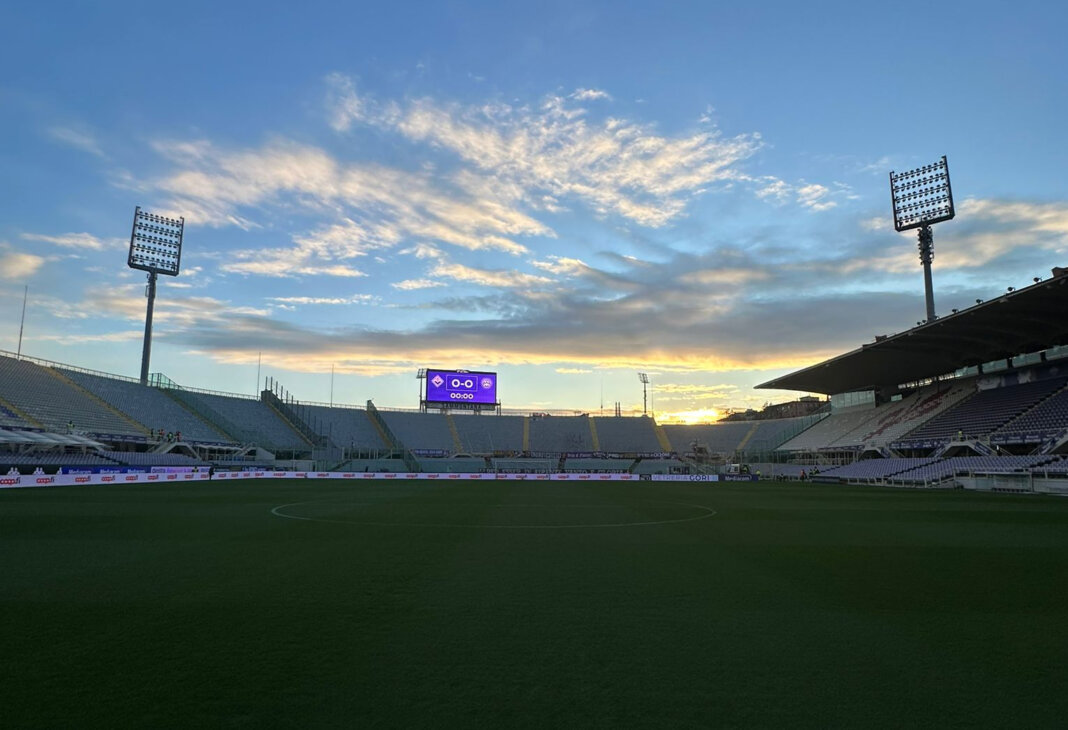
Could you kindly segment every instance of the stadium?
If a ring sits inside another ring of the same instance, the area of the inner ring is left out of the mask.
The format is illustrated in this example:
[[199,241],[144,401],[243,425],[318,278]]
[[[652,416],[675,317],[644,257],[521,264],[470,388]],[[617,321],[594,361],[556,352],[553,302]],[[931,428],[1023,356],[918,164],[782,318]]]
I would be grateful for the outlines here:
[[477,2],[181,4],[7,3],[0,12],[0,266],[0,721],[4,728],[1063,728],[1068,711],[1068,201],[1064,128],[1067,5],[1018,3],[969,13],[945,4],[638,3]]
[[[207,472],[373,474],[398,473],[506,475],[616,474],[647,478],[657,475],[806,478],[832,483],[1064,492],[1068,449],[1068,330],[1068,275],[1056,268],[1050,278],[895,335],[878,337],[860,348],[759,386],[827,395],[826,401],[811,397],[718,422],[697,425],[659,424],[651,417],[507,414],[496,399],[496,374],[449,370],[421,371],[420,407],[407,410],[303,402],[270,379],[258,399],[180,385],[157,372],[145,386],[136,380],[6,353],[0,356],[0,468],[11,486],[48,477],[54,485],[103,475],[200,474]],[[447,393],[446,381],[471,384],[481,377],[488,388],[482,393]],[[807,414],[778,418],[788,409]]]
[[[1068,277],[1056,269],[1052,277],[769,382],[766,386],[827,394],[706,425],[661,425],[649,417],[507,414],[495,397],[496,374],[428,370],[419,408],[405,411],[304,403],[272,384],[257,399],[184,386],[155,373],[148,382],[5,353],[0,361],[0,520],[6,615],[17,630],[5,654],[22,669],[7,685],[6,715],[19,727],[78,724],[331,726],[359,724],[679,725],[796,726],[929,724],[950,714],[961,724],[1057,726],[1066,710],[1054,668],[1065,652],[1065,546],[1068,482]],[[437,392],[435,380],[489,389],[458,404]]]

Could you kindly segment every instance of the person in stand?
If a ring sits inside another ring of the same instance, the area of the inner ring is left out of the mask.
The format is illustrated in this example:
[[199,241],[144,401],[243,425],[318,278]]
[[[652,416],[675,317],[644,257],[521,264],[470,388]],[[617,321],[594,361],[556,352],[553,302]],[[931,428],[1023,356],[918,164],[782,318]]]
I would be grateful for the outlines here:
[[181,442],[181,432],[177,430],[175,437],[175,441],[177,442]]
[[69,434],[73,434],[74,430],[74,423],[72,419],[68,421],[67,426],[67,433]]
[[801,481],[805,481],[807,477],[806,470],[802,469],[800,475],[800,479]]

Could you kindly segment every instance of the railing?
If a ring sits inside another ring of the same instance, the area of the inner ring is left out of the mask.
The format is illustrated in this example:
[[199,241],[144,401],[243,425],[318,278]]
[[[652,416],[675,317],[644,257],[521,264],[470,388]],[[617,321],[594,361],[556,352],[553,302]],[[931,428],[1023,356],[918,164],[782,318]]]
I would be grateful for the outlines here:
[[407,447],[397,438],[383,418],[376,407],[371,400],[367,400],[367,412],[379,429],[386,437],[387,441],[392,448],[401,452],[406,466],[411,471],[419,471],[419,467],[418,462]]

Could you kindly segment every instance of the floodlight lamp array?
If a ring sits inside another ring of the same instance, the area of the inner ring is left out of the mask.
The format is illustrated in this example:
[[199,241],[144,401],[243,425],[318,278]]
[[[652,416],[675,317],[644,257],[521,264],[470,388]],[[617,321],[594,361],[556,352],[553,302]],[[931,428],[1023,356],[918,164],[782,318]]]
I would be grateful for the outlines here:
[[901,173],[890,172],[890,177],[894,214],[895,230],[902,231],[917,228],[952,219],[955,215],[947,159],[943,155],[939,162]]
[[182,241],[184,230],[184,218],[175,219],[145,212],[136,207],[131,236],[128,267],[164,275],[175,276],[179,273]]

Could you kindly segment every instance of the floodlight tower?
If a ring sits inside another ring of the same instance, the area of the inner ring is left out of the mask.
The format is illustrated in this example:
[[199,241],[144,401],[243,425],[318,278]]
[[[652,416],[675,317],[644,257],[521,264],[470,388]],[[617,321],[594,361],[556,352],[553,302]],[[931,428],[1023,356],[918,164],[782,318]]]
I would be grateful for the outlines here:
[[425,412],[426,410],[424,394],[425,390],[425,381],[427,377],[427,368],[419,368],[417,372],[417,378],[419,389],[419,396],[420,410]]
[[931,269],[934,254],[932,224],[952,219],[955,215],[947,158],[943,155],[939,161],[904,173],[890,172],[890,179],[895,228],[899,232],[919,227],[918,238],[919,257],[924,270],[927,322],[933,322],[936,318],[934,303]]
[[640,381],[643,385],[643,415],[648,415],[647,406],[647,390],[649,382],[649,376],[645,373],[639,371],[638,376]]
[[146,271],[148,282],[145,295],[148,300],[140,379],[142,385],[148,385],[153,313],[157,278],[158,274],[177,277],[180,267],[181,249],[184,231],[184,217],[174,219],[144,212],[138,205],[135,209],[128,260],[128,267]]

